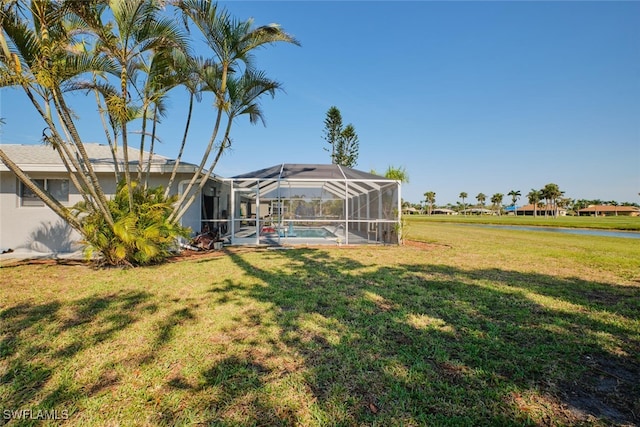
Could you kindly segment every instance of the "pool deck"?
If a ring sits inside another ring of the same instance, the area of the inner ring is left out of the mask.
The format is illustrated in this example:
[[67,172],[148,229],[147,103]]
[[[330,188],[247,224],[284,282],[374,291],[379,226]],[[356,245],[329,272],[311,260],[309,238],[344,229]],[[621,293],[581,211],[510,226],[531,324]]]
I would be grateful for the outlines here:
[[[260,236],[259,245],[275,246],[290,245],[290,246],[329,245],[338,246],[346,244],[346,238],[336,236],[328,237],[280,237],[275,233],[268,233],[270,234]],[[369,240],[365,237],[349,232],[348,245],[356,244],[360,245],[365,244],[381,244],[380,242]],[[255,232],[253,236],[241,237],[235,237],[233,245],[256,245]]]

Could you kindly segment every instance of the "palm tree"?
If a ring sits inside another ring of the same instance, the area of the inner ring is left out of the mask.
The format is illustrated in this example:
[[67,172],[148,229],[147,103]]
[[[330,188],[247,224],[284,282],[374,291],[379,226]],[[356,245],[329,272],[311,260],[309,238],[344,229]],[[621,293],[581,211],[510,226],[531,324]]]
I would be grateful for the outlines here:
[[558,208],[562,208],[568,210],[566,211],[574,210],[572,211],[577,211],[575,208],[574,200],[572,198],[564,197],[559,197],[557,201]]
[[436,193],[432,191],[429,191],[424,193],[425,200],[427,203],[429,207],[428,211],[428,215],[431,215],[433,206],[435,202]]
[[553,183],[548,183],[541,191],[541,195],[546,201],[545,215],[546,217],[549,206],[551,206],[553,210],[553,216],[557,218],[558,212],[557,199],[565,193],[560,190],[558,185]]
[[513,212],[515,216],[516,214],[515,206],[517,201],[521,195],[521,192],[518,190],[512,190],[506,194],[512,197],[512,202]]
[[491,197],[491,201],[494,207],[498,213],[498,215],[501,215],[501,207],[504,195],[501,193],[496,193]]
[[[230,143],[229,129],[235,117],[248,114],[252,122],[263,118],[257,100],[260,95],[273,92],[280,85],[263,78],[258,85],[234,92],[232,86],[247,76],[258,77],[252,61],[252,51],[261,46],[280,41],[299,44],[275,24],[254,28],[251,21],[236,21],[208,0],[191,0],[172,3],[203,32],[214,54],[214,59],[194,61],[189,54],[186,34],[175,20],[167,17],[162,10],[169,3],[164,0],[78,1],[33,1],[29,3],[18,0],[2,2],[0,6],[0,87],[13,86],[23,90],[47,125],[42,140],[56,149],[69,173],[70,179],[84,199],[81,217],[76,217],[27,176],[0,150],[0,157],[24,184],[73,227],[84,233],[82,219],[91,216],[95,224],[105,224],[107,234],[117,236],[111,203],[107,199],[99,183],[74,122],[76,118],[66,103],[65,95],[72,90],[93,90],[116,168],[118,138],[122,139],[125,185],[118,187],[118,198],[124,196],[130,213],[134,212],[135,198],[145,196],[146,187],[132,180],[129,162],[129,139],[131,122],[141,123],[140,152],[144,152],[147,137],[151,140],[147,167],[147,179],[155,144],[158,120],[162,115],[167,92],[181,84],[189,89],[191,100],[179,158],[185,147],[193,103],[203,89],[213,92],[217,111],[213,132],[201,164],[190,186],[204,175],[203,170],[217,136],[223,114],[227,114],[228,124],[213,166]],[[172,204],[171,221],[176,224],[183,199]],[[138,161],[138,180],[142,180],[143,157]]]
[[[265,124],[264,114],[260,107],[259,100],[263,95],[268,94],[274,97],[277,90],[281,88],[280,83],[271,80],[266,77],[263,72],[247,70],[243,76],[239,79],[231,78],[228,80],[229,106],[227,112],[227,123],[224,135],[218,149],[215,157],[207,171],[201,179],[198,188],[199,192],[203,189],[216,166],[224,151],[231,146],[230,132],[232,124],[237,117],[244,115],[248,115],[250,123],[254,124],[260,121]],[[197,196],[197,192],[193,192],[190,198],[184,203],[182,208],[177,214],[174,221],[176,221],[184,215]]]
[[[79,75],[98,70],[106,73],[111,69],[108,62],[75,48],[77,40],[78,24],[67,19],[67,4],[43,1],[19,6],[15,2],[3,3],[0,15],[0,87],[14,86],[22,89],[47,126],[43,136],[43,142],[52,146],[58,153],[69,174],[70,179],[82,196],[90,209],[101,212],[108,224],[113,226],[113,220],[108,209],[107,201],[75,125],[74,118],[66,104],[63,91],[73,89]],[[73,226],[75,221],[70,220],[68,209],[60,209],[52,199],[40,192],[36,184],[19,171],[17,165],[2,159],[29,189],[39,196],[44,195],[43,202]]]
[[483,193],[479,193],[476,197],[476,198],[482,209],[484,209],[486,200],[486,195]]
[[[122,140],[125,179],[127,187],[130,209],[133,209],[133,188],[129,165],[128,142],[128,123],[141,114],[143,118],[143,128],[146,122],[145,112],[154,101],[144,96],[145,76],[150,76],[145,71],[145,64],[151,64],[155,55],[161,55],[169,49],[187,50],[187,37],[174,20],[161,15],[162,3],[158,1],[140,0],[109,1],[108,23],[103,22],[105,9],[104,4],[88,2],[69,2],[74,12],[86,27],[90,29],[96,38],[96,50],[116,66],[116,72],[119,82],[109,88],[110,95],[104,100],[114,123],[119,129]],[[144,136],[139,150],[143,152]],[[155,84],[150,82],[146,88],[152,88]],[[139,169],[139,180],[141,177],[141,169]]]
[[179,80],[181,85],[189,92],[189,102],[187,116],[179,151],[174,164],[170,178],[165,189],[164,197],[167,198],[177,174],[177,172],[183,156],[187,141],[193,112],[194,100],[202,101],[202,85],[198,75],[198,70],[203,68],[197,65],[197,59],[187,56],[176,58],[175,69],[178,74],[183,77]]
[[[384,174],[385,178],[397,180],[403,183],[409,183],[409,177],[408,173],[404,167],[397,167],[390,165]],[[371,173],[375,175],[377,173],[372,170]]]
[[459,195],[459,198],[463,199],[462,200],[463,213],[466,215],[466,207],[465,200],[468,196],[469,195],[465,192],[461,192]]
[[[215,107],[217,111],[210,138],[196,172],[185,189],[170,217],[170,221],[178,221],[182,213],[186,212],[189,203],[185,203],[194,185],[201,176],[217,137],[223,114],[230,103],[228,88],[229,78],[241,68],[251,71],[253,69],[252,56],[253,51],[263,46],[279,42],[285,42],[300,45],[296,39],[282,30],[280,26],[273,24],[253,28],[253,20],[241,21],[234,20],[224,9],[219,9],[217,4],[208,0],[185,0],[177,3],[183,14],[185,19],[194,24],[200,31],[214,56],[212,60],[205,62],[205,68],[201,70],[201,77],[206,89],[213,92],[215,100]],[[227,141],[223,140],[220,144],[223,152],[226,147]]]
[[537,215],[537,206],[543,197],[542,198],[542,194],[541,190],[531,189],[531,191],[527,194],[528,202],[533,205],[534,211],[534,217],[538,216]]

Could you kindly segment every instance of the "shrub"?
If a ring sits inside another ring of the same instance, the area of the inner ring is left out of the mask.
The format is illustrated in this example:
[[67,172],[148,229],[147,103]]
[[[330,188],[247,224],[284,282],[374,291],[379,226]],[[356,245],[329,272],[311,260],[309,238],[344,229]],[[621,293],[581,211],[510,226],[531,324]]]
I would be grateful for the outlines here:
[[176,202],[177,196],[165,198],[163,187],[148,189],[142,188],[137,182],[132,182],[134,201],[133,209],[129,209],[127,186],[123,181],[118,185],[115,197],[107,203],[115,223],[112,228],[100,213],[87,211],[86,204],[82,202],[74,206],[74,211],[81,222],[86,246],[85,253],[88,259],[99,253],[101,263],[115,266],[120,265],[132,266],[153,264],[162,262],[171,255],[180,237],[188,237],[190,230],[167,220],[172,210],[172,204]]

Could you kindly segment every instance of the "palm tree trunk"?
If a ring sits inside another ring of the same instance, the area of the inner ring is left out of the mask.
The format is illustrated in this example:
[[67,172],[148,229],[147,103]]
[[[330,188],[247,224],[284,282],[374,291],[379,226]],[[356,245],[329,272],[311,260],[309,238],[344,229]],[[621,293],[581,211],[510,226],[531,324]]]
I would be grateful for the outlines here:
[[[123,151],[124,169],[128,200],[129,209],[133,211],[133,191],[131,178],[128,148],[127,122],[128,118],[128,114],[126,110],[121,112],[120,123],[122,130]],[[128,93],[127,88],[127,73],[126,66],[123,65],[121,72],[121,91],[122,105],[126,106],[127,104]]]
[[84,162],[84,167],[92,184],[89,188],[95,192],[97,198],[96,203],[100,211],[109,225],[113,228],[114,224],[112,215],[108,208],[108,202],[93,168],[90,159],[78,134],[63,97],[59,88],[54,88],[53,92],[54,103],[56,103],[64,124],[70,133],[75,146]]
[[215,158],[207,172],[203,178],[202,178],[198,187],[198,191],[194,192],[190,197],[176,216],[172,221],[177,222],[186,212],[193,203],[198,195],[202,190],[206,184],[209,179],[219,160],[221,156],[224,151],[224,149],[228,147],[227,143],[233,119],[234,118],[229,118],[223,139],[219,147]]
[[[113,160],[114,168],[115,180],[117,184],[120,180],[120,175],[117,156],[117,140],[112,140],[104,114],[105,109],[103,109],[102,104],[98,90],[94,88],[94,92],[96,97],[96,103],[98,107],[98,110],[105,134],[105,137],[110,148]],[[94,76],[94,84],[96,83],[95,74]]]
[[73,228],[81,233],[83,232],[81,224],[73,215],[68,208],[64,206],[46,191],[41,188],[5,154],[1,148],[0,151],[0,159],[8,168],[11,172],[15,174],[22,184],[26,186],[50,208]]
[[148,160],[147,159],[146,173],[144,183],[144,189],[147,190],[150,176],[150,173],[154,151],[156,137],[157,123],[157,112],[158,108],[157,104],[154,106],[153,121],[151,139]]
[[142,122],[141,136],[139,150],[139,156],[137,170],[137,180],[140,184],[142,181],[143,168],[144,160],[144,153],[143,155],[144,150],[146,133],[146,126],[148,110],[148,106],[146,104],[143,109]]
[[[218,111],[214,127],[208,144],[202,159],[197,169],[184,192],[180,197],[168,219],[169,222],[176,223],[186,210],[182,208],[182,205],[185,201],[198,178],[202,173],[215,142],[221,121],[224,107],[226,90],[226,83],[228,64],[224,64],[222,71],[220,90],[216,94]],[[221,146],[224,146],[224,140]],[[179,216],[177,214],[181,212]]]
[[188,113],[187,119],[179,152],[172,170],[171,176],[167,185],[165,189],[164,198],[167,198],[169,195],[171,187],[175,179],[177,172],[186,144],[189,129],[192,115],[193,107],[194,94],[195,93],[191,92],[190,97]]
[[[57,149],[62,149],[67,158],[71,163],[74,166],[75,170],[70,167],[62,153],[59,152],[67,170],[71,176],[78,176],[84,185],[79,185],[77,179],[74,183],[78,189],[85,189],[86,191],[81,191],[83,197],[88,206],[92,206],[95,210],[99,210],[95,202],[97,195],[90,191],[91,185],[76,157],[69,151],[69,147],[64,142],[58,131],[56,126],[53,122],[49,113],[44,111],[30,90],[29,87],[23,84],[22,87],[28,97],[53,134],[53,143]],[[93,198],[88,197],[87,190],[92,196]],[[59,118],[62,121],[61,115]],[[72,182],[75,180],[72,177]]]

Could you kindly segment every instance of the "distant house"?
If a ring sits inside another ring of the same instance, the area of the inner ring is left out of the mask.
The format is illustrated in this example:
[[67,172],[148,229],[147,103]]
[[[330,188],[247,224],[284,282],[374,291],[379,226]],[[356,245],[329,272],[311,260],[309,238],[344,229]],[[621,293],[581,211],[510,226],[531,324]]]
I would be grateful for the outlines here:
[[485,215],[496,215],[495,211],[484,208],[468,208],[470,209],[465,209],[461,211],[460,212],[464,214]]
[[518,206],[510,205],[511,206],[507,206],[503,209],[506,215],[515,215],[516,212],[519,207]]
[[[67,252],[80,248],[79,234],[61,219],[24,185],[17,178],[4,164],[0,161],[0,249],[24,249],[46,253]],[[46,145],[2,144],[1,148],[19,167],[64,205],[70,207],[81,201],[82,197],[69,178],[69,174],[56,151]],[[184,226],[189,227],[194,231],[200,231],[204,221],[220,218],[220,213],[228,209],[228,186],[215,178],[205,188],[202,196],[197,198],[181,221]],[[85,148],[107,198],[113,196],[117,187],[114,162],[109,146],[98,144],[85,144]],[[149,186],[167,186],[175,161],[154,153],[151,164]],[[182,193],[186,186],[186,181],[192,177],[197,166],[187,163],[180,163],[178,173],[171,189],[172,194]],[[130,173],[137,173],[139,150],[129,148]],[[149,152],[143,153],[145,163],[149,156]],[[118,161],[122,172],[122,157]],[[118,155],[122,156],[121,148]]]
[[459,213],[451,209],[443,208],[436,208],[432,210],[432,214],[435,215],[456,215]]
[[578,213],[581,216],[640,216],[640,208],[633,206],[622,206],[600,205],[592,205],[590,206],[579,210]]
[[[535,211],[536,216],[553,216],[555,211],[554,207],[545,205],[533,207],[535,206],[532,204],[531,204],[516,208],[516,215],[533,216]],[[567,210],[563,208],[557,208],[558,216],[566,216]]]
[[413,207],[406,207],[402,209],[402,213],[406,215],[411,215],[420,214],[424,213],[422,211],[417,209]]

